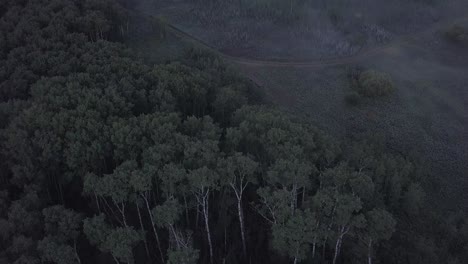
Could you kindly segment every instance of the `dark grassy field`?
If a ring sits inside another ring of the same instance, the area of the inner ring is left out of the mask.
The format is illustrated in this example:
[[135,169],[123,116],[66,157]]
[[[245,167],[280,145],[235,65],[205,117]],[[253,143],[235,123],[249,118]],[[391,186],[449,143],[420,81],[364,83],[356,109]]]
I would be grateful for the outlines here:
[[317,126],[338,137],[359,133],[376,134],[384,136],[388,147],[398,152],[412,153],[426,163],[429,170],[443,180],[441,193],[449,206],[464,205],[457,200],[463,195],[467,200],[465,191],[468,186],[466,178],[468,156],[466,151],[468,147],[466,134],[468,121],[466,83],[468,83],[468,65],[460,66],[447,65],[433,58],[422,57],[416,58],[408,57],[408,48],[400,47],[378,57],[360,64],[387,72],[392,76],[397,88],[396,93],[386,98],[365,99],[357,106],[349,106],[344,99],[350,90],[346,77],[346,67],[323,68],[318,70],[282,68],[270,68],[252,67],[245,70],[256,79],[261,80],[263,86],[273,101],[296,114],[304,116]]
[[[233,61],[233,65],[262,88],[270,101],[289,111],[307,119],[315,125],[341,139],[352,134],[370,134],[383,136],[389,148],[397,152],[411,153],[425,163],[428,170],[441,179],[439,194],[434,199],[446,199],[446,207],[453,208],[461,206],[466,207],[467,203],[460,203],[460,199],[468,202],[468,196],[464,191],[468,186],[467,174],[468,168],[468,133],[468,87],[468,46],[464,43],[455,43],[447,39],[444,33],[451,21],[447,20],[437,26],[430,24],[425,28],[417,27],[420,31],[404,41],[390,42],[378,51],[367,56],[357,56],[335,66],[328,66],[326,61],[321,65],[319,60],[311,66],[278,65],[257,63],[251,64]],[[348,68],[356,66],[379,70],[389,74],[396,85],[396,92],[388,97],[373,99],[364,99],[356,106],[351,106],[345,102],[345,97],[351,90],[347,77]],[[154,35],[135,39],[131,45],[147,60],[158,62],[179,56],[185,50],[194,45],[194,41],[167,34],[164,39]],[[182,27],[197,38],[204,39],[206,31]],[[466,19],[462,16],[454,18],[462,26],[467,26]],[[262,57],[273,49],[267,49],[253,57]],[[278,43],[277,49],[284,50],[283,43]],[[173,7],[172,12],[178,13],[177,9]],[[170,18],[175,15],[168,12]],[[275,58],[276,54],[268,57]]]
[[[266,8],[261,6],[256,8],[254,3],[259,3],[263,1],[244,1],[243,11],[239,11],[238,1],[190,1],[186,0],[168,1],[158,1],[140,0],[136,8],[146,14],[157,15],[164,18],[172,24],[197,37],[224,52],[232,55],[253,58],[286,59],[325,59],[353,55],[364,49],[390,42],[404,34],[411,34],[422,30],[436,23],[462,15],[468,4],[466,1],[459,0],[439,1],[414,0],[402,1],[398,0],[382,1],[376,0],[346,1],[337,0],[329,1],[315,1],[300,5],[292,9],[295,15],[293,19],[259,13],[259,9]],[[282,10],[287,7],[276,7]],[[273,6],[268,8],[276,10]]]

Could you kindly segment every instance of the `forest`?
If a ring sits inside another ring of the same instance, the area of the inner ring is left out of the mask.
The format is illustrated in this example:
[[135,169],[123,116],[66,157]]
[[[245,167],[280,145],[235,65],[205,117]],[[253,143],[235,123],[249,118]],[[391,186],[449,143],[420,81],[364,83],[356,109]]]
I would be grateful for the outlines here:
[[124,44],[134,12],[126,9],[131,1],[90,0],[0,0],[0,264],[31,264],[46,263],[69,264],[102,263],[157,264],[314,263],[439,263],[462,264],[468,259],[468,224],[466,212],[444,210],[441,202],[432,198],[439,183],[415,156],[393,151],[377,136],[355,135],[343,140],[338,140],[301,119],[283,111],[266,102],[255,84],[211,53],[198,49],[188,49],[182,59],[154,65],[146,63]]

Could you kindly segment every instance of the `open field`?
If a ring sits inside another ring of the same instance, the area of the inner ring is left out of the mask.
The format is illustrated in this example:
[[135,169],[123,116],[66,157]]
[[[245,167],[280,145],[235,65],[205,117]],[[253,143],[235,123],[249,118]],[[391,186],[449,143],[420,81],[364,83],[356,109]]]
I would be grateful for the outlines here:
[[343,137],[348,134],[360,133],[379,134],[384,136],[389,147],[399,152],[412,152],[426,163],[429,170],[436,175],[441,175],[441,194],[446,200],[449,207],[459,203],[459,198],[463,196],[464,201],[468,201],[468,196],[465,191],[468,186],[467,174],[468,168],[468,88],[468,48],[457,46],[444,40],[439,30],[423,34],[409,42],[395,44],[385,48],[382,52],[353,61],[353,64],[389,73],[396,83],[397,91],[392,97],[374,100],[367,99],[357,107],[351,107],[343,101],[350,89],[346,79],[347,67],[351,65],[315,68],[282,67],[278,68],[264,67],[243,67],[244,71],[257,80],[261,80],[263,86],[276,103],[300,115],[307,116],[312,123],[338,137]]
[[248,74],[260,82],[273,101],[296,114],[305,116],[317,126],[341,139],[349,134],[363,133],[384,135],[389,148],[399,152],[411,152],[425,162],[433,174],[440,175],[451,175],[443,179],[445,190],[441,190],[449,203],[458,204],[459,195],[467,195],[463,192],[468,186],[466,178],[468,156],[467,131],[468,118],[467,101],[468,96],[466,86],[468,65],[447,65],[427,55],[415,58],[408,55],[408,47],[396,47],[387,53],[369,60],[360,62],[360,65],[388,72],[397,84],[397,92],[388,98],[378,99],[367,99],[359,105],[354,107],[347,105],[344,99],[350,88],[346,81],[346,66],[331,67],[314,70],[308,69],[253,67],[243,68]]
[[[466,176],[468,169],[467,139],[468,109],[468,91],[466,87],[468,80],[468,49],[445,40],[442,31],[452,23],[444,21],[409,37],[403,37],[387,44],[370,48],[350,57],[325,60],[299,61],[256,60],[235,57],[221,53],[221,55],[262,88],[270,101],[295,114],[306,118],[315,125],[339,138],[358,133],[380,134],[384,136],[389,147],[398,152],[411,152],[425,162],[432,173],[439,175],[451,175],[450,179],[443,176],[444,190],[440,190],[450,206],[451,202],[464,195],[462,191],[468,187]],[[353,107],[346,104],[344,98],[350,91],[346,76],[348,68],[357,65],[367,68],[377,69],[389,73],[396,83],[398,92],[388,98],[374,100],[366,99],[360,105]],[[175,58],[182,50],[193,46],[204,47],[204,43],[200,43],[195,39],[176,31],[163,41],[159,38],[147,38],[138,40],[132,44],[134,48],[143,53],[143,58],[162,62],[164,58],[154,56],[164,54],[170,58]],[[465,16],[457,19],[458,23],[467,23]]]
[[[260,59],[328,59],[354,55],[366,49],[394,41],[404,34],[410,35],[444,21],[463,15],[468,5],[465,1],[459,0],[439,1],[401,0],[381,1],[343,1],[339,0],[310,2],[291,0],[291,2],[305,2],[291,11],[298,15],[292,20],[277,15],[256,13],[255,4],[249,4],[263,1],[246,1],[241,13],[237,4],[245,1],[222,0],[213,2],[200,0],[196,1],[179,0],[175,1],[159,1],[139,0],[136,9],[146,14],[158,16],[213,47],[229,55]],[[281,11],[285,7],[276,7]],[[276,10],[274,5],[269,9]]]

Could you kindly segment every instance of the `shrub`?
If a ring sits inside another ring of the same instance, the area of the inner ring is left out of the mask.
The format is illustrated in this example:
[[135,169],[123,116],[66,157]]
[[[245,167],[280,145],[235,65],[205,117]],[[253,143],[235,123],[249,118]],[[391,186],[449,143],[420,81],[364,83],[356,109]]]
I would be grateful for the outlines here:
[[331,22],[334,26],[337,26],[343,22],[343,16],[339,9],[335,8],[331,8],[327,10],[327,12],[328,16]]
[[290,23],[297,20],[305,15],[305,10],[304,6],[305,2],[301,0],[290,0],[286,1],[282,0],[257,0],[255,1],[245,1],[245,7],[246,7],[248,16],[256,18],[264,18],[271,19],[279,23]]
[[368,70],[361,73],[358,80],[358,85],[356,85],[357,91],[360,95],[368,97],[375,97],[388,95],[394,91],[394,85],[389,75],[384,73],[373,70]]
[[454,42],[458,42],[467,41],[468,39],[468,34],[467,30],[463,27],[459,25],[453,25],[445,31],[445,37],[449,40]]
[[346,72],[347,70],[347,76],[349,79],[349,80],[357,83],[359,79],[359,76],[366,70],[361,66],[352,65],[352,66],[347,67]]
[[356,106],[360,104],[361,100],[361,98],[359,94],[355,92],[351,92],[345,96],[345,101],[348,105],[352,106]]

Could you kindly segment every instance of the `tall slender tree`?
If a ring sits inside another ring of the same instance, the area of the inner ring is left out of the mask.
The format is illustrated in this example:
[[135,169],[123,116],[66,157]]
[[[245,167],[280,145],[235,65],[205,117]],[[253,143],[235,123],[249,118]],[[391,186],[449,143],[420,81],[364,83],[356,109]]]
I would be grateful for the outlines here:
[[368,264],[372,264],[373,261],[374,247],[376,245],[381,241],[390,239],[392,235],[395,230],[396,222],[394,218],[390,213],[385,210],[376,208],[366,213],[366,226],[364,229],[363,239],[367,247],[367,259]]
[[244,255],[247,256],[247,248],[246,244],[244,220],[244,215],[242,203],[243,196],[246,189],[248,185],[256,182],[256,173],[258,169],[258,164],[250,158],[239,153],[235,153],[234,155],[228,157],[221,165],[224,167],[222,171],[222,176],[221,180],[226,182],[233,191],[237,199],[237,205],[238,215],[240,227],[243,250]]
[[214,263],[214,259],[212,237],[209,221],[210,216],[209,205],[210,195],[213,190],[218,188],[219,184],[219,176],[217,172],[206,167],[202,167],[191,171],[188,176],[192,192],[195,197],[204,219],[206,234],[208,242],[210,259],[210,263]]

